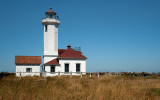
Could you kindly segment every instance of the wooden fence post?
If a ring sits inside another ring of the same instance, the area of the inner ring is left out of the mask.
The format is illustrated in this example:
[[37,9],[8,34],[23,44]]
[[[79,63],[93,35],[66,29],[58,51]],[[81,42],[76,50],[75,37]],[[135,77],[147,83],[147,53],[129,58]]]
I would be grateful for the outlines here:
[[60,70],[58,73],[58,78],[60,78]]
[[98,80],[99,78],[99,71],[98,73]]
[[20,73],[20,80],[22,76],[21,75],[21,70]]
[[44,79],[46,82],[46,72],[44,70]]
[[82,78],[82,73],[81,71],[80,78]]
[[72,70],[70,73],[70,78],[72,78]]
[[92,74],[91,76],[91,71],[89,76],[91,79]]

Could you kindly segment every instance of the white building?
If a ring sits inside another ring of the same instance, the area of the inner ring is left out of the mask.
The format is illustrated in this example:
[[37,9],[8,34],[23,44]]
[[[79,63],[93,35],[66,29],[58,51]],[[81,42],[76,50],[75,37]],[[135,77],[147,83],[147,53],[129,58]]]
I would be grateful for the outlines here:
[[[46,72],[46,76],[53,76],[58,75],[58,72],[62,72],[59,74],[64,75],[68,75],[70,71],[71,73],[72,71],[72,75],[79,75],[80,73],[81,72],[86,72],[86,59],[87,59],[84,55],[83,56],[81,51],[77,51],[73,49],[72,49],[70,45],[67,46],[67,49],[58,49],[58,27],[60,23],[60,21],[58,18],[58,17],[54,11],[53,12],[51,7],[49,11],[45,13],[46,17],[46,18],[42,20],[42,23],[44,27],[44,51],[43,58],[44,62],[42,70]],[[86,73],[82,73],[84,74]]]
[[[50,10],[45,13],[46,17],[42,21],[42,23],[44,27],[44,44],[43,59],[42,72],[46,72],[46,76],[54,76],[59,74],[60,73],[62,75],[66,75],[70,74],[71,71],[72,75],[80,75],[80,73],[85,74],[86,70],[86,59],[87,59],[84,55],[83,56],[81,51],[77,51],[73,49],[72,49],[70,45],[67,46],[67,49],[58,49],[58,27],[60,23],[60,20],[57,18],[59,18],[54,11],[53,12],[51,7]],[[26,76],[31,75],[31,76],[35,75],[39,76],[40,74],[35,72],[40,72],[41,57],[39,56],[17,56],[15,57],[16,71],[16,75],[19,76],[20,74],[19,72],[23,72],[21,73],[22,76]]]
[[39,74],[40,70],[41,58],[41,56],[15,56],[16,71],[16,76],[19,76],[17,77],[22,76],[40,76],[40,72]]

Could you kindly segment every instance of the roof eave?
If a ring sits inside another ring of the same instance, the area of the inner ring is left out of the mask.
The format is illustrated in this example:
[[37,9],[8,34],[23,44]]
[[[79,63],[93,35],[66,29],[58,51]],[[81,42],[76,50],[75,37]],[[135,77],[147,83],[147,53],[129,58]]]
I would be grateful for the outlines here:
[[41,63],[36,64],[34,63],[14,63],[17,65],[40,65]]
[[46,66],[51,65],[60,66],[60,64],[43,64]]
[[64,57],[58,57],[58,59],[81,59],[86,60],[88,58],[76,58]]

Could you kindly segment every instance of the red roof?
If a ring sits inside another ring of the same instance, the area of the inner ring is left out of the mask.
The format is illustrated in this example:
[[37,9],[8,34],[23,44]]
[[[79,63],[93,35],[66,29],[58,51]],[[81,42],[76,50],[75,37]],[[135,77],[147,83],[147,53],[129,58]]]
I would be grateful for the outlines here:
[[58,49],[58,54],[59,54],[58,58],[52,60],[44,64],[47,65],[61,65],[59,63],[59,59],[86,59],[88,58],[81,54],[83,53],[81,51],[77,51],[73,49],[72,49],[70,45],[66,46],[69,48],[67,49]]
[[15,64],[41,64],[41,56],[15,56]]
[[63,58],[76,59],[86,59],[88,58],[83,55],[82,54],[80,51],[77,51],[71,48],[71,46],[68,46],[68,49],[59,49],[59,54],[58,58]]
[[56,14],[52,9],[51,7],[50,10],[45,13],[55,13]]
[[46,65],[60,65],[58,59],[54,59],[50,61],[46,63],[44,64]]
[[68,49],[58,49],[58,54],[60,55],[66,51]]

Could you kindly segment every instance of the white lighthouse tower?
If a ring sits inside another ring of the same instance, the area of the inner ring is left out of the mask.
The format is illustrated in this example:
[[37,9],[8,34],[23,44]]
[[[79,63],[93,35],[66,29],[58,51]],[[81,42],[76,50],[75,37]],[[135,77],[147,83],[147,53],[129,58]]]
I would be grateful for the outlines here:
[[44,47],[43,54],[44,62],[42,63],[46,63],[58,57],[58,27],[60,23],[60,22],[57,15],[56,14],[52,9],[51,7],[50,10],[46,12],[45,13],[46,16],[45,19],[42,20],[42,23],[44,27]]

